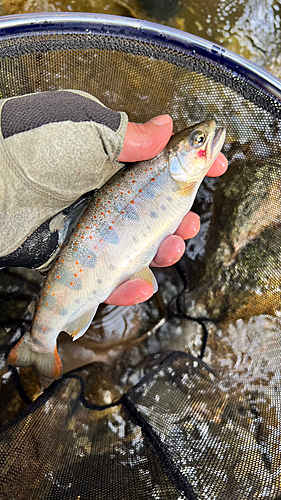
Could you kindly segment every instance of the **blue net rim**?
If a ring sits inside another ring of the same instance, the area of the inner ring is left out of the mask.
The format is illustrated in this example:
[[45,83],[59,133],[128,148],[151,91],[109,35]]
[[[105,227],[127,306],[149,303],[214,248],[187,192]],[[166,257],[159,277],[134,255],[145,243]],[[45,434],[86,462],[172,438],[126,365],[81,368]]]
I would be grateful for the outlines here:
[[223,66],[235,75],[244,77],[258,87],[281,101],[281,81],[262,68],[243,57],[231,51],[202,38],[173,28],[151,22],[124,17],[102,14],[80,13],[58,13],[24,14],[0,17],[0,38],[5,37],[22,36],[29,34],[38,34],[51,31],[61,33],[67,33],[84,32],[84,33],[135,39],[169,47],[176,50],[192,52],[196,56],[200,56]]

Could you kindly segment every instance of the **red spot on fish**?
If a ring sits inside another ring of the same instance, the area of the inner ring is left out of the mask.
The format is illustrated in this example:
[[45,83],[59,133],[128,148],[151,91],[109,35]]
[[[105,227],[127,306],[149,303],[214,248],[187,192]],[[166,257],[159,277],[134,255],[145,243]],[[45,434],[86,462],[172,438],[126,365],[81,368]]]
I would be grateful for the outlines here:
[[93,248],[96,250],[99,248],[96,246]]
[[62,258],[62,262],[65,262],[64,258],[63,260]]
[[109,204],[112,202],[108,201]]
[[102,215],[104,215],[103,211],[101,214]]
[[82,237],[81,235],[81,239],[84,239],[83,235]]
[[78,261],[76,261],[76,265],[78,265]]
[[135,203],[133,199],[131,202],[131,204],[134,204]]
[[151,178],[151,181],[155,181],[155,178]]
[[82,218],[81,221],[84,221],[86,219]]
[[150,169],[151,170],[153,170],[151,166]]
[[132,183],[135,183],[137,181],[133,180]]
[[73,285],[74,283],[75,282],[71,282],[70,285]]
[[114,224],[114,221],[112,221],[112,224]]
[[117,184],[118,188],[120,185],[121,184]]
[[115,199],[117,199],[117,196],[115,196]]
[[55,296],[55,293],[53,293],[52,296]]
[[206,151],[201,149],[198,151],[198,156],[201,157],[206,157]]
[[123,195],[123,192],[120,192],[121,195]]
[[47,327],[42,327],[42,331],[46,331],[47,329]]
[[110,193],[111,192],[114,190],[110,189]]
[[35,320],[39,319],[37,318],[39,317],[35,316]]
[[48,294],[44,293],[44,297],[45,296]]
[[88,238],[92,239],[94,237],[91,236]]
[[73,235],[76,237],[77,235],[77,233]]
[[124,214],[126,212],[122,211],[121,214]]
[[89,229],[88,225],[87,227],[86,225],[86,229]]
[[131,176],[133,176],[133,173],[131,173]]
[[48,306],[48,303],[46,303],[46,306]]
[[77,277],[77,274],[74,274],[74,277]]
[[77,249],[74,249],[74,251],[77,251]]
[[103,239],[100,239],[101,244],[103,241]]
[[112,230],[112,226],[111,227],[110,225],[109,230]]
[[91,258],[91,256],[88,256],[88,258]]
[[139,192],[142,192],[142,189],[139,189]]
[[110,209],[109,211],[108,209],[108,213],[111,213]]
[[98,207],[99,205],[97,202],[96,206]]
[[80,227],[80,224],[78,224],[78,227]]
[[50,285],[48,285],[48,289],[50,289]]
[[56,264],[57,263],[60,261],[56,260]]
[[82,272],[82,270],[81,268],[79,272]]
[[57,278],[60,279],[60,276],[58,274]]
[[97,217],[95,214],[94,216],[95,220]]
[[97,227],[99,225],[95,223],[94,226]]
[[97,199],[98,202],[102,200],[101,199]]
[[148,170],[149,169],[145,169],[146,173]]
[[126,192],[130,194],[130,191],[128,191]]

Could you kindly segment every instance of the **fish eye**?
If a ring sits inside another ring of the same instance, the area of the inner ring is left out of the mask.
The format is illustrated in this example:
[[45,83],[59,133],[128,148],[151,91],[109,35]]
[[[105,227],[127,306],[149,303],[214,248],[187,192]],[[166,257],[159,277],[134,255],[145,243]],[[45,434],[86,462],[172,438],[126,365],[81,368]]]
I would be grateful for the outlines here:
[[204,132],[200,131],[197,130],[190,134],[189,142],[192,147],[198,148],[202,146],[205,140],[205,136],[206,137]]

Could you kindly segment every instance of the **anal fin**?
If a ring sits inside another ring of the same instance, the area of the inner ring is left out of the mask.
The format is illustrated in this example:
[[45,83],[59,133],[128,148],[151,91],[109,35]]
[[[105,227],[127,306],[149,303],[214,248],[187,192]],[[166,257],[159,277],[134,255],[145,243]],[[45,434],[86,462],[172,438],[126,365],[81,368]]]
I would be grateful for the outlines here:
[[86,311],[63,327],[63,331],[64,331],[73,337],[73,341],[78,339],[86,332],[90,325],[94,316],[96,313],[98,306],[95,306],[90,309]]
[[158,284],[156,279],[153,273],[149,267],[146,267],[135,273],[132,277],[133,278],[139,277],[151,283],[154,289],[154,293],[156,293],[158,289]]

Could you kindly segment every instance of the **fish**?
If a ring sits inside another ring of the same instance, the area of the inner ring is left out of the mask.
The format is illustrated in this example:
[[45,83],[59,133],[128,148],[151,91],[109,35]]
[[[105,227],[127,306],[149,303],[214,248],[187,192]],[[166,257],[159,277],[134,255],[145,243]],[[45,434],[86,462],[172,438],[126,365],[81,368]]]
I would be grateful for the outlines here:
[[200,184],[219,153],[224,143],[226,131],[222,126],[216,134],[216,124],[213,119],[187,128],[173,135],[164,150],[153,159],[135,163],[119,172],[95,193],[69,239],[48,274],[40,291],[36,304],[30,332],[26,332],[10,352],[6,362],[10,365],[22,367],[32,365],[36,366],[39,372],[50,378],[57,379],[62,376],[62,365],[57,349],[57,336],[63,331],[72,336],[74,341],[84,334],[90,325],[100,303],[104,302],[116,287],[132,277],[140,277],[152,283],[155,293],[157,289],[157,281],[149,266],[163,240],[169,235],[173,234],[186,214],[191,208]]

